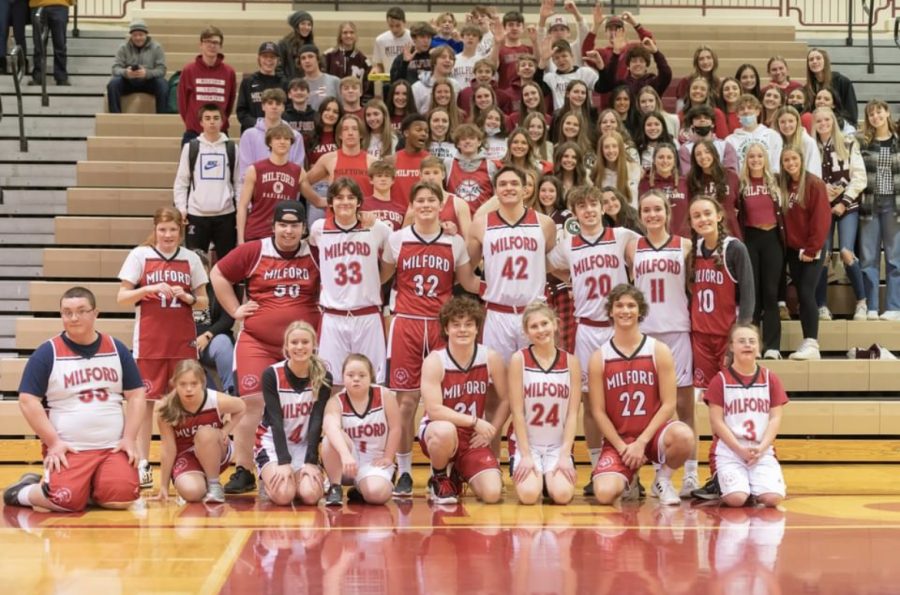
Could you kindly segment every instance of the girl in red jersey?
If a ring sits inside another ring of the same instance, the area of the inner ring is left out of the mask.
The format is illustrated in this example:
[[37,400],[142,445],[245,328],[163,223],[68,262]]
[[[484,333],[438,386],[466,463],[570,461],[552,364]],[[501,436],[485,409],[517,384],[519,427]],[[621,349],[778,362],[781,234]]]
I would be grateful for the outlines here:
[[722,490],[722,501],[726,506],[739,507],[746,505],[752,499],[768,507],[777,506],[783,499],[786,493],[782,471],[775,455],[773,446],[788,398],[780,379],[772,372],[758,365],[760,338],[757,328],[751,324],[738,324],[731,330],[727,369],[719,372],[711,382],[703,398],[709,406],[710,425],[714,436],[711,450],[716,456],[719,480]]
[[182,360],[177,365],[170,381],[173,390],[156,405],[156,412],[161,441],[160,491],[158,498],[167,501],[170,479],[174,481],[176,493],[187,502],[224,502],[224,489],[219,480],[220,473],[226,469],[230,463],[232,448],[229,434],[245,411],[245,404],[238,398],[207,388],[205,370],[196,360]]
[[[343,500],[342,479],[350,482],[364,501],[371,504],[384,504],[391,498],[393,489],[394,457],[398,447],[402,428],[399,409],[393,392],[381,386],[374,385],[375,371],[368,358],[360,354],[351,354],[345,361],[342,369],[344,389],[327,403],[323,425],[325,436],[322,449],[322,458],[330,484],[325,500],[326,506],[340,506]],[[350,499],[355,499],[351,490]]]
[[527,306],[522,316],[523,329],[532,345],[512,355],[509,368],[509,398],[515,432],[516,452],[513,465],[513,478],[519,501],[524,504],[536,504],[545,485],[553,503],[566,504],[573,498],[576,476],[571,453],[576,430],[581,399],[581,372],[578,360],[570,353],[555,347],[559,321],[553,310],[543,302],[535,302]]
[[206,309],[208,302],[206,291],[207,276],[198,255],[182,246],[184,231],[182,215],[173,207],[160,207],[153,217],[154,230],[145,242],[130,252],[119,273],[121,285],[116,298],[119,305],[135,305],[133,352],[147,391],[147,405],[137,443],[141,487],[152,487],[152,475],[147,461],[151,436],[154,401],[162,397],[178,360],[197,358],[196,339],[192,309]]

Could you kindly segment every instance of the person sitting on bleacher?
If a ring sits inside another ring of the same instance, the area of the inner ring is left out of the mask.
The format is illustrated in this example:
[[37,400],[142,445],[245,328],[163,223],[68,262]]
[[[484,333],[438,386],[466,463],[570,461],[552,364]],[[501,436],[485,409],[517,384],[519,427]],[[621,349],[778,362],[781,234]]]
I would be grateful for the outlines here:
[[149,93],[155,97],[156,113],[161,114],[167,112],[168,90],[166,75],[165,53],[163,47],[150,37],[147,25],[141,20],[134,20],[129,27],[129,39],[118,48],[112,70],[112,77],[107,86],[107,94],[110,113],[121,113],[121,96],[136,93]]

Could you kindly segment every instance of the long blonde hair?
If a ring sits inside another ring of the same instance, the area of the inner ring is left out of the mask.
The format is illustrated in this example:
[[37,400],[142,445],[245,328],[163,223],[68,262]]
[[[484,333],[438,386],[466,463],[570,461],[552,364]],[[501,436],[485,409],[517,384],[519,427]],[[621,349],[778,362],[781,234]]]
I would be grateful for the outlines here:
[[327,369],[324,362],[318,355],[316,351],[318,344],[317,334],[314,328],[306,321],[294,321],[287,326],[284,334],[283,347],[284,358],[288,358],[287,350],[289,337],[294,332],[300,330],[308,333],[312,340],[314,351],[310,356],[309,365],[309,387],[312,393],[316,395],[323,386],[331,386],[327,379]]
[[784,170],[783,163],[783,159],[785,152],[791,151],[797,154],[800,159],[800,170],[796,193],[797,199],[795,203],[805,208],[806,202],[805,203],[806,182],[807,174],[803,150],[799,147],[786,144],[783,148],[781,157],[782,162],[779,177],[779,185],[782,195],[782,208],[785,213],[791,208],[790,201],[790,192],[789,188],[792,181],[791,175]]
[[192,414],[184,408],[176,389],[176,382],[184,374],[193,373],[201,382],[204,392],[206,388],[206,374],[204,369],[198,361],[193,359],[184,359],[177,363],[172,376],[169,381],[171,389],[165,396],[159,405],[158,416],[160,420],[174,427],[178,426]]
[[763,168],[763,180],[769,192],[776,201],[781,205],[781,189],[775,176],[772,172],[768,157],[768,150],[760,141],[751,141],[747,146],[744,156],[743,162],[739,176],[740,183],[739,188],[739,196],[743,197],[750,184],[750,171],[747,156],[750,150],[756,147],[760,149],[765,157]]
[[[630,203],[637,198],[632,196],[632,194],[629,184],[629,177],[628,166],[630,159],[626,151],[626,147],[622,135],[614,131],[610,131],[601,137],[597,145],[597,160],[594,175],[594,185],[598,187],[604,186],[604,175],[606,169],[615,169],[616,175],[616,187],[626,199]],[[608,138],[612,138],[617,144],[619,152],[618,156],[614,164],[607,162],[606,158],[603,154],[602,148],[604,141]]]
[[380,159],[393,153],[394,135],[391,127],[390,116],[386,104],[381,100],[376,98],[370,100],[365,104],[363,113],[365,118],[365,113],[370,109],[376,109],[381,112],[383,119],[381,130],[373,130],[369,129],[368,122],[364,121],[364,140],[366,149],[368,149],[371,137],[379,137],[381,145],[381,150]]
[[[790,106],[782,106],[773,114],[773,124],[776,132],[782,137],[784,146],[791,146],[802,150],[803,134],[804,129],[799,112],[794,108]],[[792,116],[796,121],[796,129],[790,137],[786,137],[780,130],[779,121],[781,116],[786,114]]]
[[[845,138],[834,112],[831,107],[818,107],[813,112],[814,121],[817,114],[821,113],[827,115],[830,119],[832,123],[831,143],[833,152],[837,155],[838,159],[843,162],[847,162],[850,157],[850,147],[855,140]],[[815,138],[820,151],[825,151],[822,141],[820,140],[818,130],[814,130]]]

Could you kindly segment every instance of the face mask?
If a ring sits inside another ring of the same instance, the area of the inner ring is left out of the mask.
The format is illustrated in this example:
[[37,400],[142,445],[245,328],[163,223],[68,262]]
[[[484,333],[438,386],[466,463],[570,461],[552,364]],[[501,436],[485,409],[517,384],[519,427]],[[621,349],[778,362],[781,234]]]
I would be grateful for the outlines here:
[[747,127],[754,126],[757,122],[757,115],[747,115],[739,116],[739,121],[742,127]]
[[712,126],[694,126],[693,129],[695,133],[699,136],[704,137],[708,136],[712,130]]
[[498,127],[485,127],[484,129],[486,134],[490,136],[496,135],[500,132],[500,128]]
[[793,104],[789,104],[789,106],[794,108],[798,113],[802,113],[804,112],[804,108],[803,104],[795,103],[791,103]]

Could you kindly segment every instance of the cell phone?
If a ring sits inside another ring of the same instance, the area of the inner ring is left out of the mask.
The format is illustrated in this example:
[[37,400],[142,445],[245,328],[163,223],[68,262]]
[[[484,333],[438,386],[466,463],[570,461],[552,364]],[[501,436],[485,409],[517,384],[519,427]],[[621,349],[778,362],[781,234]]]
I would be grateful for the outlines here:
[[130,67],[129,65],[129,69],[133,71],[139,70],[139,66],[135,65],[131,65]]

